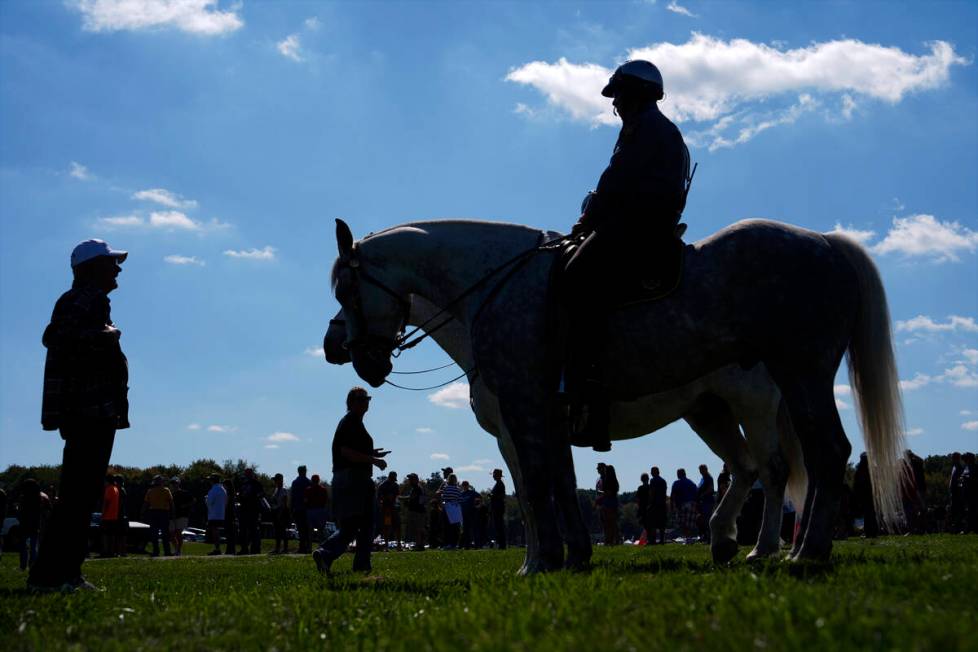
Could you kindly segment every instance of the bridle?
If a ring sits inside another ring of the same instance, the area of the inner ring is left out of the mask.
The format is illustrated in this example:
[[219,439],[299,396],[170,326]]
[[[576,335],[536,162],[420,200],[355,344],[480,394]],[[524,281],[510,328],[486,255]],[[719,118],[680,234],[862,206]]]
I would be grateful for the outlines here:
[[[347,255],[339,262],[339,268],[348,270],[352,279],[352,298],[349,307],[358,323],[363,326],[363,332],[353,337],[347,328],[347,338],[343,345],[343,349],[352,350],[358,348],[366,350],[370,356],[374,358],[374,352],[389,356],[400,349],[402,329],[397,330],[399,334],[391,338],[369,332],[367,321],[363,313],[361,283],[365,282],[377,287],[396,301],[401,313],[401,325],[406,324],[411,304],[383,282],[361,267],[359,258],[355,256],[355,249],[353,254]],[[332,319],[329,324],[340,323],[345,324],[345,320]]]
[[[382,281],[369,273],[362,265],[355,247],[352,252],[341,257],[336,269],[347,269],[352,279],[352,300],[349,307],[353,312],[354,317],[363,327],[363,333],[352,338],[347,328],[347,338],[343,345],[344,349],[351,350],[359,348],[369,357],[380,360],[381,356],[398,358],[403,351],[412,348],[452,321],[453,317],[448,310],[475,292],[491,279],[504,270],[510,269],[490,290],[475,312],[476,319],[485,305],[524,263],[537,253],[558,248],[578,236],[569,234],[552,241],[540,244],[524,251],[491,270],[449,302],[430,318],[406,333],[400,327],[396,336],[390,337],[370,333],[363,312],[361,286],[362,282],[369,283],[395,299],[402,313],[401,326],[407,323],[410,312],[410,303]],[[428,388],[409,388],[400,386],[385,380],[385,382],[399,388],[419,391],[433,389],[442,385]],[[445,368],[452,365],[445,365],[434,369],[414,372],[390,372],[405,374],[418,374]],[[457,380],[475,371],[475,366],[443,385]],[[330,324],[345,324],[346,320],[331,319]],[[427,326],[444,315],[444,319],[430,328]],[[420,335],[414,336],[421,330],[425,330]]]

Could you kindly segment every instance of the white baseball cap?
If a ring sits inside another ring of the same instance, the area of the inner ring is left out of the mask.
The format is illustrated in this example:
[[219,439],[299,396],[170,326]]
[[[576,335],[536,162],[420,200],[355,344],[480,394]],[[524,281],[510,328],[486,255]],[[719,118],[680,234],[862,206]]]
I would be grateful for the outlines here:
[[71,254],[71,266],[74,268],[80,264],[97,257],[104,256],[110,256],[116,258],[121,264],[127,257],[129,252],[117,250],[113,250],[105,241],[97,239],[91,239],[79,243],[73,250]]

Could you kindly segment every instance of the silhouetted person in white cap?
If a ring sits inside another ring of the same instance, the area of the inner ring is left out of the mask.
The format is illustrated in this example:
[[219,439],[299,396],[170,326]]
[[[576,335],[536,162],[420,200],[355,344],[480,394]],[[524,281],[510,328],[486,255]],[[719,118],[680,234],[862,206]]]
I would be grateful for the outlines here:
[[45,430],[59,430],[64,444],[58,501],[42,542],[37,563],[31,569],[27,585],[37,591],[96,589],[80,573],[86,555],[91,513],[99,501],[116,431],[128,427],[128,366],[120,345],[121,333],[111,321],[108,294],[117,287],[116,279],[128,252],[113,250],[102,240],[88,240],[76,246],[71,255],[71,265],[74,277],[73,287],[59,298],[41,341],[47,349],[42,404],[42,425]]

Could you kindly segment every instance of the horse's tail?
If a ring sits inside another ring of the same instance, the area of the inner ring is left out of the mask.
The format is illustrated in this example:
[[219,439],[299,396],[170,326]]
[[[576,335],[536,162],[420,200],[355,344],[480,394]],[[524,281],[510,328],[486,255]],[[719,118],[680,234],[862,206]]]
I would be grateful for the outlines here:
[[800,441],[793,427],[786,404],[783,399],[779,404],[777,418],[780,448],[788,466],[788,476],[786,488],[787,495],[799,516],[803,513],[808,483],[808,477]]
[[833,248],[843,254],[854,270],[858,281],[859,301],[856,318],[847,353],[849,375],[868,458],[875,505],[879,519],[887,526],[898,526],[904,521],[900,488],[905,470],[901,457],[904,446],[904,416],[892,340],[887,300],[879,272],[867,251],[857,242],[841,234],[825,234]]

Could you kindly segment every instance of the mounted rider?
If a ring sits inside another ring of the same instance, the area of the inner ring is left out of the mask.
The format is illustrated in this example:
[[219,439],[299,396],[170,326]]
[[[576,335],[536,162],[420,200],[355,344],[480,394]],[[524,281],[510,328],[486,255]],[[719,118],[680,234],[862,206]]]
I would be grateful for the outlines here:
[[566,377],[576,404],[587,403],[588,409],[587,424],[574,440],[590,443],[597,451],[610,451],[609,420],[610,401],[596,365],[601,348],[605,315],[611,307],[606,300],[610,289],[627,279],[641,279],[645,288],[655,290],[666,248],[676,241],[675,231],[684,208],[690,177],[690,156],[679,129],[660,112],[656,103],[665,97],[661,73],[655,65],[645,60],[630,60],[618,67],[602,91],[603,96],[613,98],[613,106],[623,124],[609,164],[600,177],[596,190],[588,194],[582,207],[582,215],[571,231],[584,239],[563,270],[575,349],[571,351]]

